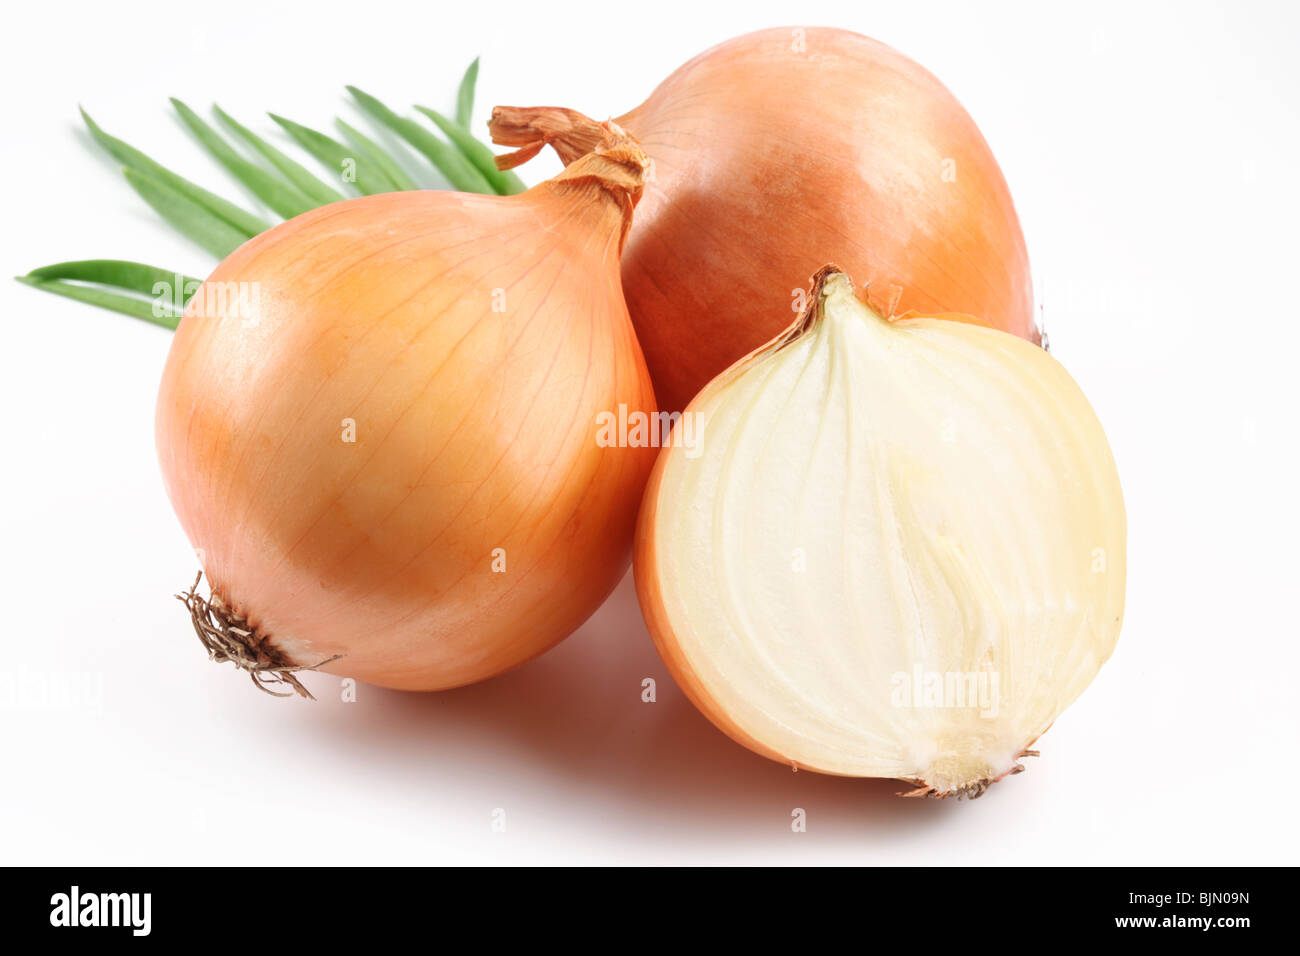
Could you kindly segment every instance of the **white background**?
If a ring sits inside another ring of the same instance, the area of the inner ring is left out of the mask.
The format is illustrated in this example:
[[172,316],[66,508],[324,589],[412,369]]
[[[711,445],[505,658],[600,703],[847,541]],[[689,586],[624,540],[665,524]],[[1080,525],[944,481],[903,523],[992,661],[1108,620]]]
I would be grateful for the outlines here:
[[[1298,7],[1281,3],[816,3],[367,3],[280,5],[260,0],[184,9],[173,3],[16,4],[7,9],[0,59],[5,95],[2,266],[12,274],[62,259],[121,256],[205,275],[212,260],[162,226],[79,129],[78,102],[110,131],[231,198],[247,199],[184,133],[165,100],[175,94],[204,112],[212,100],[267,133],[266,108],[326,130],[337,113],[355,119],[341,86],[352,82],[398,105],[449,106],[465,63],[483,53],[478,122],[494,102],[566,104],[597,116],[625,112],[686,58],[732,35],[801,18],[871,34],[919,60],[948,84],[979,123],[1010,181],[1025,229],[1053,351],[1080,382],[1107,428],[1123,480],[1130,526],[1128,611],[1117,652],[1088,691],[1041,741],[1043,757],[975,803],[896,800],[897,783],[794,774],[731,743],[694,711],[659,664],[640,619],[630,581],[566,644],[514,673],[464,690],[424,696],[361,687],[357,704],[339,703],[335,677],[307,677],[321,702],[271,700],[230,669],[208,665],[172,593],[190,581],[195,561],[162,491],[151,438],[154,395],[170,337],[162,329],[2,282],[0,676],[30,682],[85,674],[102,682],[102,701],[47,708],[0,700],[0,863],[251,863],[262,862],[1297,863],[1298,717],[1296,447],[1300,186]],[[658,678],[658,703],[639,701],[642,677]],[[808,832],[790,832],[794,807],[807,810]],[[556,169],[551,159],[527,169],[532,182]],[[506,810],[507,832],[491,832],[494,809]]]

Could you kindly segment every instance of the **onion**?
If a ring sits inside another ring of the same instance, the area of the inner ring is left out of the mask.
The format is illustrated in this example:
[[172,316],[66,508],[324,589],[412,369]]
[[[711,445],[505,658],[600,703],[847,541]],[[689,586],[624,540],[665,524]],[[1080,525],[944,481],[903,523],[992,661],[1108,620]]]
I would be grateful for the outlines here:
[[815,277],[806,312],[784,335],[741,361],[705,388],[687,408],[697,440],[661,451],[639,518],[635,562],[639,600],[662,658],[694,702],[718,727],[755,752],[795,766],[833,774],[907,779],[918,794],[978,796],[991,782],[1020,769],[1019,758],[1092,680],[1117,643],[1125,583],[1125,513],[1118,477],[1102,428],[1075,382],[1047,352],[1004,332],[923,316],[889,323],[857,298],[846,275],[828,266]]
[[[623,258],[624,290],[662,408],[678,411],[716,374],[784,329],[781,304],[820,264],[835,260],[878,291],[877,310],[967,313],[992,326],[1037,342],[1028,259],[1020,226],[1002,173],[977,127],[950,92],[921,66],[873,39],[834,28],[771,29],[735,38],[696,57],[667,78],[644,103],[618,119],[654,160],[654,171]],[[523,148],[500,164],[516,166],[550,143],[566,164],[585,154],[599,139],[599,125],[570,109],[498,107],[490,125],[495,141]]]
[[587,619],[617,583],[629,562],[637,506],[656,451],[651,447],[611,447],[597,442],[597,416],[620,409],[654,415],[654,394],[620,291],[618,259],[646,168],[645,155],[612,126],[602,147],[551,181],[511,198],[427,191],[376,195],[312,210],[246,243],[215,270],[188,307],[167,360],[157,410],[157,443],[168,494],[213,586],[212,600],[182,594],[212,655],[245,666],[260,686],[282,680],[304,694],[292,671],[328,661],[324,670],[395,688],[439,690],[489,677],[545,651]]

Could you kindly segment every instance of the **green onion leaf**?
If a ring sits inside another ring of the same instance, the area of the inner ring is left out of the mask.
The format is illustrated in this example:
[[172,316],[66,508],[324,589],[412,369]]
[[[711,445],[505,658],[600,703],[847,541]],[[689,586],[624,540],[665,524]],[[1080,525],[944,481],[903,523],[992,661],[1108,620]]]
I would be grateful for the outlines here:
[[415,190],[420,188],[400,166],[373,140],[351,126],[341,119],[336,119],[336,124],[350,144],[384,174],[396,190]]
[[267,114],[284,129],[305,149],[338,175],[342,176],[349,172],[354,173],[355,181],[348,181],[364,194],[369,195],[394,191],[394,186],[380,171],[358,161],[357,150],[313,129],[301,125],[275,114]]
[[[169,270],[134,262],[119,260],[83,260],[59,263],[37,269],[15,279],[32,287],[141,319],[174,330],[179,322],[184,307],[177,304],[175,293],[178,285],[183,302],[201,284],[200,280]],[[93,284],[83,286],[68,280]],[[114,289],[125,290],[128,294],[112,291]]]
[[458,90],[456,116],[456,122],[467,129],[471,126],[476,84],[479,67],[479,60],[477,56],[465,71]]
[[188,301],[189,294],[186,290],[196,289],[203,281],[171,270],[126,260],[97,259],[62,262],[34,269],[27,274],[27,278],[42,280],[74,280],[107,285],[155,297],[167,291],[158,289],[159,283],[168,284],[169,290],[179,283],[183,301]]
[[498,170],[495,164],[495,155],[491,149],[475,138],[464,126],[445,117],[433,109],[418,105],[414,108],[429,117],[484,177],[498,194],[509,195],[524,191],[527,187],[514,172]]
[[176,229],[219,258],[224,258],[253,236],[236,228],[164,180],[143,171],[125,166],[123,172],[129,182],[145,201]]
[[20,275],[16,280],[38,289],[137,318],[174,330],[180,322],[180,313],[168,308],[158,308],[159,314],[155,314],[155,304],[135,297],[114,293],[96,287],[76,285],[56,280],[40,280]]
[[[261,218],[173,172],[125,142],[106,133],[84,110],[80,112],[94,140],[120,163],[128,183],[174,228],[222,259],[246,241],[270,228]],[[35,288],[175,329],[190,295],[202,281],[170,270],[124,260],[99,259],[64,262],[42,267],[15,279]],[[379,100],[354,87],[347,87],[366,112],[428,158],[454,188],[481,193],[516,193],[526,188],[515,174],[496,170],[492,151],[469,132],[479,66],[477,57],[465,71],[458,90],[455,121],[427,108],[419,107],[450,141],[450,146],[412,120],[395,114]],[[280,174],[250,161],[219,132],[175,98],[171,102],[200,143],[267,206],[286,217],[347,198],[295,160],[214,105],[216,118]],[[366,194],[421,188],[378,142],[340,119],[336,122],[347,144],[271,113],[271,118],[314,157],[335,171],[355,170],[355,189]]]
[[397,115],[376,98],[352,86],[347,86],[348,90],[357,100],[363,109],[378,121],[389,128],[430,160],[454,188],[466,192],[491,194],[497,192],[490,183],[455,149],[412,120]]
[[345,200],[345,196],[319,179],[303,166],[273,145],[235,120],[218,106],[214,105],[213,110],[220,120],[260,153],[300,190],[320,205]]
[[125,167],[141,172],[162,183],[241,233],[247,238],[267,230],[271,226],[252,214],[187,180],[159,164],[130,145],[104,132],[83,109],[81,113],[94,139]]
[[294,186],[281,180],[242,157],[215,130],[184,103],[173,96],[171,103],[201,144],[234,176],[262,201],[282,217],[288,219],[314,208],[316,204]]

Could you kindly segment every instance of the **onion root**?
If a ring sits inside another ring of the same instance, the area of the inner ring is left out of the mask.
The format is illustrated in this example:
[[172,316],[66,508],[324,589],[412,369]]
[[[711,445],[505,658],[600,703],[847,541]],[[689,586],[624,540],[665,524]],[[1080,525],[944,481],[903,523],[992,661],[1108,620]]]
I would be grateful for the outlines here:
[[[310,700],[316,699],[297,678],[295,672],[313,670],[342,658],[340,654],[311,665],[296,664],[271,643],[270,637],[258,634],[255,628],[248,628],[246,619],[238,616],[214,590],[206,600],[196,592],[203,573],[199,571],[189,591],[175,595],[189,610],[194,629],[209,655],[209,659],[217,663],[229,662],[249,674],[254,684],[262,691],[276,697],[291,697],[295,694]],[[291,688],[284,692],[271,689],[277,683]]]
[[[922,797],[936,799],[946,799],[953,796],[959,800],[963,798],[972,800],[980,798],[992,785],[1007,777],[1025,772],[1025,766],[1017,762],[1007,771],[997,776],[984,778],[955,789],[941,790],[927,784],[923,780],[911,778],[904,781],[914,785],[915,789],[901,792],[897,795],[907,798]],[[1017,753],[1015,760],[1041,756],[1039,751],[1026,748]]]

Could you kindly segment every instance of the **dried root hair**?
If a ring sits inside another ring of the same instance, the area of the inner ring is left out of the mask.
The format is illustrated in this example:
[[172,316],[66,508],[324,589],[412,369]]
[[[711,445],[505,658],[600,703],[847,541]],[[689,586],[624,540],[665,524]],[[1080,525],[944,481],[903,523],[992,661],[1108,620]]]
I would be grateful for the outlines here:
[[[300,696],[312,700],[316,699],[295,676],[296,672],[316,669],[339,659],[344,655],[338,655],[311,665],[300,665],[292,662],[264,636],[247,626],[247,620],[235,613],[214,590],[206,600],[196,592],[202,576],[201,570],[189,590],[174,596],[187,607],[195,631],[212,661],[219,663],[232,663],[249,674],[255,686],[267,694],[278,697]],[[285,685],[289,690],[276,690],[273,685]]]

